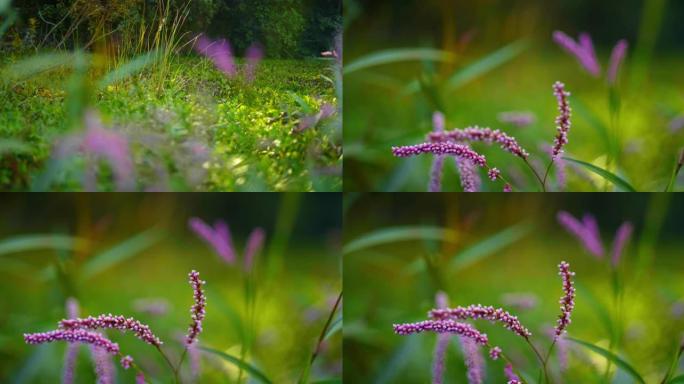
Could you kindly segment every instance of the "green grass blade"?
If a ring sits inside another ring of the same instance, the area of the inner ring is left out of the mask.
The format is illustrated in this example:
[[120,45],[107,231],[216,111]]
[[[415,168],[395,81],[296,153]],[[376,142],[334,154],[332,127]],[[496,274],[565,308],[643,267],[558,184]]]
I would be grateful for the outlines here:
[[7,238],[0,241],[0,255],[45,249],[58,249],[70,251],[82,249],[88,244],[87,240],[66,235],[50,234],[32,234],[30,235],[23,235]]
[[519,40],[503,47],[479,59],[454,73],[447,82],[447,88],[452,91],[487,73],[520,55],[529,45],[527,41],[523,40]]
[[9,81],[21,81],[36,75],[65,66],[71,66],[74,61],[74,54],[62,52],[56,53],[49,53],[34,55],[5,67],[2,71],[2,77]]
[[684,383],[684,375],[679,375],[669,380],[667,383],[668,384]]
[[420,335],[413,335],[407,337],[401,345],[397,348],[394,351],[386,364],[381,364],[381,370],[372,382],[375,384],[384,384],[394,382],[396,377],[400,374],[413,353],[416,353],[419,349]]
[[267,376],[258,369],[248,363],[243,361],[236,357],[215,349],[201,346],[198,348],[206,352],[213,354],[238,367],[245,371],[254,379],[262,383],[267,384],[271,384],[272,382]]
[[407,61],[433,61],[452,62],[455,58],[454,54],[446,51],[429,48],[402,48],[398,49],[393,49],[378,51],[364,56],[344,66],[344,76],[360,70],[381,65]]
[[334,378],[332,379],[328,379],[316,381],[311,384],[341,384],[342,382],[342,380],[338,378]]
[[107,74],[99,81],[98,86],[102,88],[125,79],[136,73],[140,72],[148,66],[157,62],[162,56],[158,51],[152,51],[147,53],[143,54],[120,66]]
[[451,260],[449,264],[449,273],[454,273],[487,257],[498,252],[508,246],[519,240],[526,235],[532,230],[533,226],[526,223],[518,223],[490,236],[479,242],[457,253]]
[[347,254],[371,247],[384,244],[392,243],[400,241],[428,239],[444,241],[449,241],[455,237],[455,232],[446,228],[430,226],[404,226],[400,227],[390,227],[377,230],[353,240],[343,247],[343,254]]
[[589,108],[577,98],[572,98],[572,105],[573,111],[581,118],[587,122],[590,126],[596,130],[603,143],[605,150],[610,153],[614,152],[611,145],[609,130],[606,124]]
[[338,332],[342,330],[343,326],[343,320],[342,316],[340,316],[335,320],[334,320],[332,324],[331,324],[324,337],[323,340],[326,340],[331,337]]
[[624,191],[631,192],[637,192],[635,188],[626,181],[618,176],[604,169],[587,162],[566,157],[563,157],[563,159],[577,164],[582,166],[588,170],[602,177]]
[[644,384],[646,383],[639,373],[632,366],[622,359],[616,355],[605,349],[590,343],[577,339],[567,337],[566,339],[584,347],[602,356],[612,362],[617,366],[624,370],[627,373],[640,383]]
[[161,239],[161,231],[156,228],[152,228],[127,239],[120,243],[89,259],[83,266],[81,277],[85,280],[91,278],[107,269],[132,257],[150,247]]
[[613,322],[607,309],[589,289],[579,281],[575,282],[579,299],[579,300],[584,301],[592,308],[592,312],[598,316],[607,333],[611,336],[611,341],[614,337],[614,329]]

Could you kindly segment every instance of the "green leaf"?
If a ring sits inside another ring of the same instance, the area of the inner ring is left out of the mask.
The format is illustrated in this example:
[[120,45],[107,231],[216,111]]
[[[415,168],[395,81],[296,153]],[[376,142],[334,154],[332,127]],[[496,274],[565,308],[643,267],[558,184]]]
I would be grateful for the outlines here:
[[383,228],[362,236],[348,243],[343,249],[343,254],[347,254],[371,247],[384,244],[410,240],[429,239],[444,241],[448,241],[453,240],[455,236],[455,232],[447,228],[430,226],[403,226],[401,227],[393,227]]
[[225,299],[218,290],[208,285],[205,289],[210,301],[222,312],[227,316],[231,323],[231,328],[237,331],[241,341],[245,344],[247,342],[245,328],[239,313],[237,309],[232,306],[231,301]]
[[62,52],[56,53],[49,53],[34,55],[5,67],[2,72],[3,77],[10,81],[21,81],[36,75],[65,66],[71,66],[74,62],[75,54]]
[[626,181],[618,176],[604,169],[587,162],[566,157],[563,157],[563,159],[580,165],[591,171],[596,174],[602,177],[624,191],[633,192],[637,192],[635,188]]
[[612,341],[614,339],[615,335],[613,323],[608,310],[606,308],[588,288],[580,281],[576,281],[575,283],[577,290],[579,301],[585,301],[592,308],[592,312],[597,315],[605,329],[605,330],[610,336]]
[[609,351],[603,348],[587,342],[577,339],[567,337],[566,339],[582,346],[604,357],[622,369],[640,383],[644,384],[646,383],[639,373],[629,364],[625,361],[616,355]]
[[452,62],[455,58],[454,54],[450,52],[428,48],[402,48],[398,49],[392,49],[375,52],[362,57],[344,66],[344,76],[360,70],[375,66],[406,61],[435,61]]
[[577,113],[577,115],[588,122],[590,126],[596,130],[603,142],[606,152],[612,152],[609,130],[605,123],[589,108],[577,98],[572,98],[572,111]]
[[89,259],[83,266],[81,277],[85,280],[91,278],[107,269],[132,257],[150,247],[161,238],[161,231],[156,228],[151,228],[125,240],[124,241]]
[[7,238],[0,241],[0,255],[45,249],[80,250],[87,246],[88,242],[87,240],[66,235],[52,234],[33,234],[29,235],[23,235]]
[[340,316],[335,320],[333,321],[322,340],[326,340],[341,330],[342,330],[343,326],[343,320],[342,316]]
[[419,350],[420,335],[412,335],[406,337],[403,343],[397,348],[394,351],[386,363],[380,365],[381,369],[373,381],[374,384],[384,384],[394,382],[396,377],[400,374],[413,353],[417,353]]
[[449,267],[450,274],[456,272],[486,257],[496,253],[517,241],[526,235],[532,230],[533,226],[526,223],[518,223],[490,236],[458,253],[452,258]]
[[667,383],[668,384],[684,383],[684,375],[679,375],[669,380]]
[[519,40],[503,47],[479,59],[454,73],[449,79],[446,86],[452,91],[464,85],[473,80],[513,59],[522,53],[529,45],[527,41],[523,40]]
[[156,51],[150,51],[152,52],[145,53],[118,67],[104,76],[98,83],[99,88],[103,88],[109,85],[125,79],[136,73],[140,72],[148,66],[158,61],[163,56]]
[[312,384],[341,384],[342,382],[342,380],[338,378],[334,378],[330,379],[326,379],[313,382]]
[[201,346],[198,348],[204,351],[215,355],[222,358],[228,362],[242,369],[247,372],[256,380],[262,383],[267,384],[273,383],[267,378],[267,376],[255,367],[244,361],[236,357],[215,349]]
[[0,25],[0,37],[1,39],[4,35],[4,34],[9,28],[16,20],[18,16],[17,15],[16,11],[15,11],[11,9],[7,12],[7,14],[4,21]]

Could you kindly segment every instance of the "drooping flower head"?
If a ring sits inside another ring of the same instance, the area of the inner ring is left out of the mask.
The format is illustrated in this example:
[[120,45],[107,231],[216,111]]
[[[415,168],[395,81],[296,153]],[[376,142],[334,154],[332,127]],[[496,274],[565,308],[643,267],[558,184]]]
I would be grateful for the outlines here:
[[129,331],[134,333],[137,338],[153,346],[158,347],[163,344],[161,340],[153,334],[148,326],[131,317],[131,318],[109,314],[105,315],[104,314],[96,317],[90,316],[86,318],[64,319],[59,322],[59,328],[65,330],[71,330],[86,329],[90,330],[105,329],[117,329],[121,331]]
[[507,329],[526,339],[533,334],[521,324],[517,317],[512,315],[508,312],[500,308],[495,308],[491,306],[483,306],[478,304],[465,307],[459,307],[443,309],[434,309],[429,312],[428,316],[433,319],[439,320],[452,319],[462,320],[471,319],[475,320],[480,319],[485,319],[494,322],[500,323]]
[[554,93],[556,97],[558,105],[559,114],[555,121],[556,125],[557,133],[552,150],[552,158],[557,159],[563,154],[563,148],[568,142],[568,135],[571,125],[571,111],[568,100],[570,93],[565,90],[565,85],[558,81],[553,85]]
[[417,145],[398,147],[392,147],[392,152],[395,157],[410,157],[423,154],[444,155],[452,155],[470,161],[474,164],[482,167],[486,167],[486,158],[464,145],[449,143],[425,143]]
[[493,181],[496,181],[501,175],[501,171],[497,168],[490,168],[492,169],[488,170],[488,178]]
[[559,264],[559,274],[562,280],[563,295],[560,300],[561,315],[560,313],[555,330],[555,335],[554,340],[557,341],[559,337],[565,333],[568,325],[571,323],[571,315],[574,308],[575,290],[572,279],[575,273],[569,270],[570,266],[567,262],[564,261]]
[[257,68],[259,64],[264,58],[264,49],[260,44],[256,43],[250,46],[247,50],[245,54],[246,60],[247,62],[245,70],[245,77],[248,82],[253,82],[255,78]]
[[395,333],[401,335],[407,335],[425,332],[429,331],[437,333],[458,335],[463,337],[467,337],[473,339],[477,343],[484,346],[488,345],[488,340],[487,335],[481,333],[469,324],[457,322],[452,320],[427,320],[416,323],[396,324],[392,325]]
[[613,85],[616,83],[619,69],[626,55],[629,44],[626,39],[621,39],[615,46],[612,52],[608,71],[607,76],[608,84]]
[[562,48],[575,57],[583,68],[594,77],[599,77],[601,74],[601,70],[600,65],[597,59],[591,38],[586,32],[579,35],[579,43],[563,32],[559,31],[555,31],[553,34],[553,40]]
[[498,143],[502,149],[524,159],[528,157],[529,153],[519,145],[516,139],[497,129],[493,130],[489,128],[483,128],[475,126],[462,129],[454,129],[449,131],[439,132],[432,132],[427,136],[428,141],[436,143],[443,142],[453,142],[457,143],[476,142],[483,142],[487,144]]
[[189,282],[193,289],[193,295],[194,303],[190,311],[192,320],[188,330],[188,333],[185,341],[187,345],[193,344],[202,330],[202,325],[205,315],[205,310],[206,300],[202,286],[206,283],[200,279],[199,273],[194,270],[189,273]]
[[28,344],[42,344],[57,341],[63,341],[71,343],[79,343],[88,344],[102,348],[111,354],[119,354],[119,348],[118,344],[111,341],[105,337],[98,333],[81,329],[61,329],[42,333],[24,334],[24,341]]

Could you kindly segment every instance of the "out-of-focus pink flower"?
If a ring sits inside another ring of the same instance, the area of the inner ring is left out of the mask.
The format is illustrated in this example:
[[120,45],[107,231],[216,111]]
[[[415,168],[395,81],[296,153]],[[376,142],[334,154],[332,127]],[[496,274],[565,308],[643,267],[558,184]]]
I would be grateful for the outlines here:
[[569,232],[574,235],[577,239],[581,241],[585,248],[593,255],[600,259],[604,257],[604,249],[603,245],[595,218],[591,214],[586,214],[581,221],[578,220],[568,213],[561,210],[557,215],[558,222]]
[[224,261],[229,264],[234,264],[236,259],[236,254],[233,246],[232,237],[228,226],[224,221],[220,220],[216,221],[213,228],[202,220],[198,218],[191,218],[188,223],[189,227],[200,237],[207,242]]
[[510,124],[515,126],[519,128],[523,128],[533,124],[536,122],[536,116],[531,112],[524,111],[524,112],[511,111],[509,112],[503,112],[498,114],[497,118],[500,122]]
[[584,69],[589,73],[595,77],[599,77],[601,74],[601,68],[596,56],[591,38],[587,33],[580,34],[578,43],[562,31],[555,31],[553,34],[553,40],[562,48],[575,57]]
[[247,50],[245,56],[247,62],[245,72],[246,81],[250,82],[254,81],[256,70],[259,64],[264,57],[264,52],[263,47],[259,44],[255,43],[250,46]]
[[629,222],[624,222],[618,229],[615,236],[611,256],[611,263],[614,268],[618,266],[622,253],[628,242],[631,237],[633,230],[633,225]]
[[211,60],[218,69],[231,78],[237,76],[237,70],[234,56],[232,48],[229,42],[224,39],[213,41],[202,34],[198,38],[195,47],[198,52]]
[[626,55],[628,47],[628,42],[624,39],[618,42],[615,46],[612,52],[607,76],[608,83],[612,85],[616,84],[618,74],[618,70]]
[[263,247],[264,242],[265,238],[265,231],[261,228],[255,228],[249,236],[245,249],[244,254],[244,258],[243,262],[245,271],[250,271],[252,268],[254,263],[254,259],[259,253]]

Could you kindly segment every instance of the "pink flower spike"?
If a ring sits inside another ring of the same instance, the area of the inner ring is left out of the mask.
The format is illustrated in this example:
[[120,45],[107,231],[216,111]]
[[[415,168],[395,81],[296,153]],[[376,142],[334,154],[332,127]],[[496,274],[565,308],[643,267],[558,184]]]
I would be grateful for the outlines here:
[[441,192],[442,186],[443,169],[445,158],[444,156],[435,156],[432,165],[430,173],[430,181],[428,187],[428,192]]
[[245,73],[246,78],[248,82],[253,82],[255,78],[257,68],[259,64],[264,58],[264,52],[263,47],[259,44],[255,43],[250,46],[247,50],[245,54],[247,62]]
[[460,342],[464,357],[467,372],[468,384],[481,384],[484,382],[485,372],[485,362],[483,358],[480,346],[476,342],[469,338],[465,337],[460,337]]
[[65,341],[71,343],[82,343],[91,345],[102,348],[111,354],[119,354],[119,348],[118,344],[111,341],[98,333],[84,330],[83,329],[67,330],[61,329],[42,333],[24,334],[24,339],[27,344],[40,344],[58,341]]
[[626,55],[629,44],[626,39],[621,39],[615,46],[612,52],[607,76],[608,84],[613,85],[616,83],[619,69]]
[[618,229],[615,236],[611,255],[611,263],[614,269],[617,267],[620,261],[621,255],[623,251],[630,239],[633,231],[633,225],[629,222],[624,222]]
[[568,213],[561,210],[557,215],[558,222],[569,232],[575,236],[582,244],[588,252],[600,259],[603,258],[604,252],[603,246],[595,219],[590,215],[586,214],[581,222]]
[[570,271],[568,263],[564,261],[559,264],[559,275],[561,276],[564,295],[560,298],[561,309],[561,313],[559,316],[555,330],[554,341],[557,341],[559,337],[566,333],[567,326],[571,323],[571,315],[574,308],[575,290],[572,279],[575,274],[574,272]]
[[[129,148],[129,143],[127,137],[117,132],[105,128],[102,123],[99,116],[94,111],[88,111],[85,116],[86,133],[83,137],[81,145],[81,149],[84,153],[92,156],[97,160],[106,160],[111,167],[114,174],[118,191],[130,191],[135,189],[134,167]],[[87,172],[86,189],[95,190],[95,169],[93,164],[92,168]]]
[[433,113],[433,119],[432,117],[433,125],[433,131],[436,132],[443,132],[445,129],[445,117],[443,113],[438,111],[437,111]]
[[590,36],[585,33],[581,34],[579,38],[579,44],[566,34],[560,31],[555,31],[553,34],[553,40],[562,48],[567,52],[575,57],[582,67],[589,73],[595,77],[600,77],[601,69],[596,56]]
[[528,152],[519,145],[516,139],[497,129],[493,130],[490,128],[482,128],[475,126],[462,129],[456,129],[444,132],[433,132],[428,135],[428,141],[436,143],[441,142],[451,142],[462,143],[470,141],[474,141],[483,142],[489,144],[496,143],[500,144],[501,148],[506,151],[511,153],[516,156],[525,159],[529,156]]
[[145,325],[133,318],[126,318],[123,316],[117,316],[109,314],[95,317],[90,316],[86,318],[64,319],[59,322],[59,328],[65,330],[69,330],[88,329],[92,330],[101,329],[117,329],[123,331],[129,331],[134,333],[137,338],[151,345],[157,347],[163,344],[160,339],[155,336],[147,325]]
[[504,370],[505,375],[508,380],[509,380],[508,383],[519,383],[519,377],[515,374],[513,370],[513,366],[509,363],[507,363]]
[[190,310],[192,322],[191,321],[185,341],[187,345],[191,345],[197,340],[197,336],[202,332],[202,325],[205,315],[206,298],[202,289],[202,286],[207,282],[200,280],[198,272],[194,270],[189,273],[189,282],[193,289],[193,293],[194,303]]
[[563,148],[568,142],[568,135],[571,125],[571,111],[568,100],[570,93],[565,91],[565,85],[558,81],[553,85],[554,93],[557,99],[559,114],[556,120],[557,135],[555,139],[552,151],[552,156],[553,160],[561,158],[563,152]]
[[470,161],[463,159],[455,158],[456,165],[459,173],[460,177],[461,186],[464,192],[479,192],[481,185],[481,181],[477,166]]
[[488,345],[488,340],[487,335],[481,333],[469,324],[456,322],[452,320],[426,320],[417,323],[395,324],[393,326],[395,333],[401,335],[408,335],[430,331],[441,334],[453,334],[473,339],[476,342],[481,345]]
[[196,46],[197,51],[211,60],[218,69],[231,78],[236,76],[237,72],[233,52],[230,43],[224,39],[213,41],[208,38],[204,35],[200,35],[197,41]]
[[456,156],[462,159],[468,160],[479,166],[484,167],[486,166],[486,158],[464,145],[449,143],[425,143],[417,145],[400,147],[392,147],[392,152],[395,157],[410,157],[423,154],[444,155],[451,155]]
[[485,319],[494,322],[499,322],[507,329],[526,339],[533,334],[521,324],[517,317],[512,315],[508,312],[500,308],[495,308],[491,306],[483,306],[478,304],[465,307],[459,307],[443,309],[434,309],[429,312],[428,316],[433,319],[438,320],[454,319],[459,320],[476,319]]
[[263,247],[265,239],[265,231],[261,228],[255,228],[250,234],[245,248],[244,257],[244,270],[249,271],[252,269],[254,262],[255,257],[257,256]]

